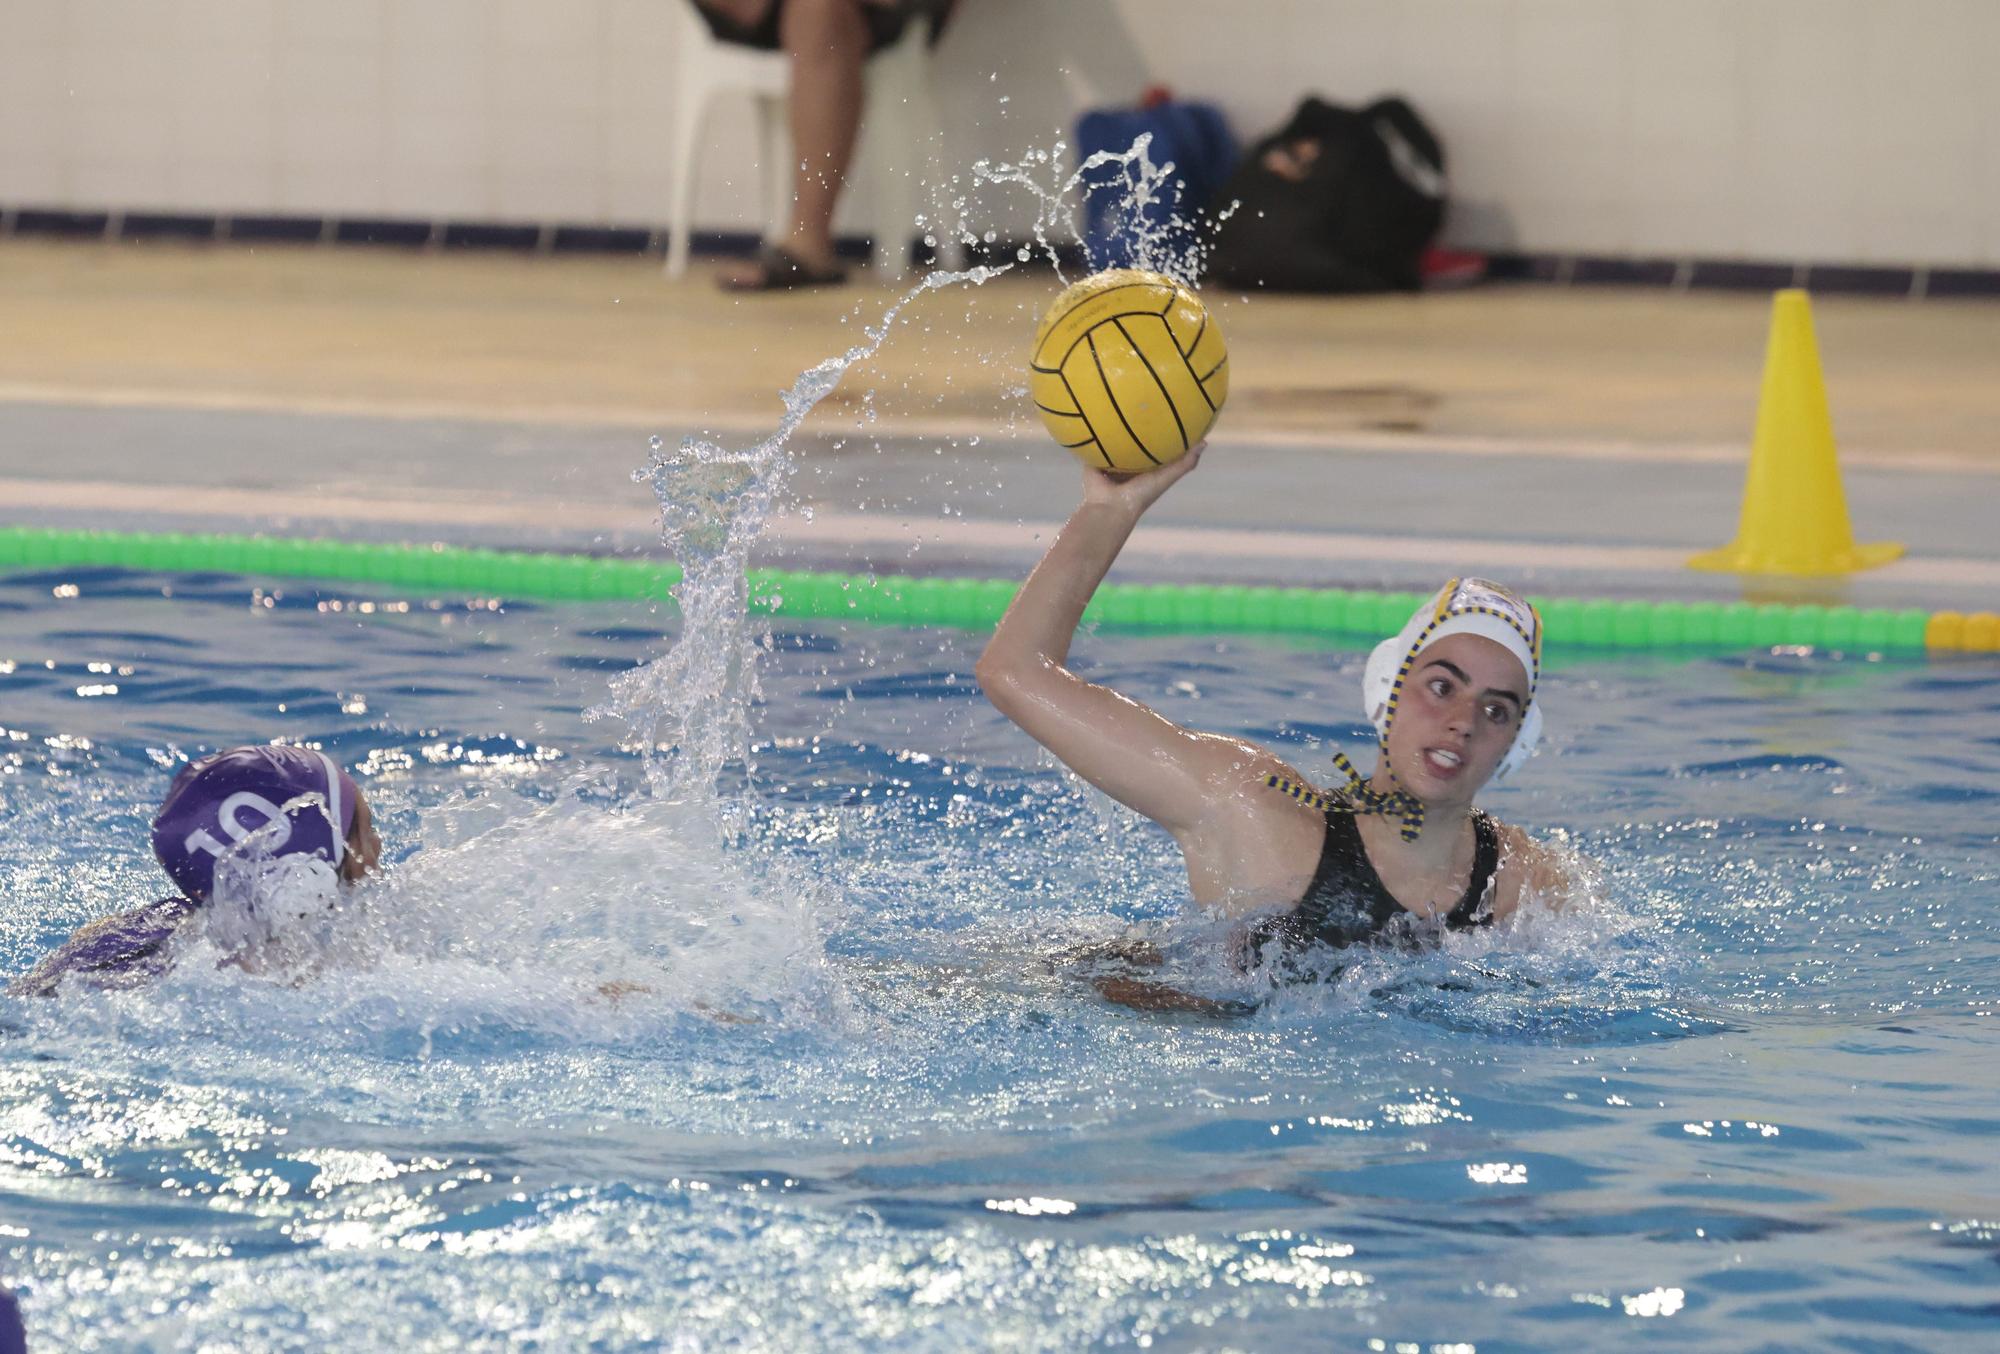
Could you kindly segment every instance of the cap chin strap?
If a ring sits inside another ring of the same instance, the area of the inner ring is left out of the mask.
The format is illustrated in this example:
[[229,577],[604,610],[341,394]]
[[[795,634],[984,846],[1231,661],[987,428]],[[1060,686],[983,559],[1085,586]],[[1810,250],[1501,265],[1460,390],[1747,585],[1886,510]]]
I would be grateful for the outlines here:
[[[1331,755],[1334,766],[1347,780],[1338,793],[1352,805],[1351,812],[1357,815],[1379,815],[1400,820],[1400,836],[1405,841],[1413,841],[1419,836],[1425,819],[1424,802],[1400,787],[1387,791],[1374,790],[1346,756],[1336,751]],[[1381,752],[1383,768],[1393,783],[1395,774],[1387,765],[1386,743]]]
[[1420,834],[1425,816],[1424,803],[1400,788],[1386,792],[1373,789],[1345,755],[1335,751],[1331,756],[1335,766],[1345,777],[1345,782],[1329,796],[1314,791],[1305,785],[1277,775],[1267,776],[1266,785],[1324,812],[1345,812],[1356,816],[1377,815],[1397,819],[1402,840],[1413,841]]

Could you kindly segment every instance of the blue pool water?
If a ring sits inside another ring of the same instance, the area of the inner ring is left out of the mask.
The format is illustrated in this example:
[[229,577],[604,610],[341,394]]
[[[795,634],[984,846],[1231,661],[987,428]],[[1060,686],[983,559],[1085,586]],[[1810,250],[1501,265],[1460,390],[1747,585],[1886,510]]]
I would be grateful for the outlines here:
[[[725,771],[720,793],[652,794],[617,721],[583,719],[613,676],[659,649],[661,621],[640,607],[530,608],[287,588],[277,597],[242,579],[85,571],[0,578],[0,971],[19,972],[80,922],[167,891],[143,844],[171,751],[277,736],[317,741],[359,771],[397,863],[286,976],[219,970],[201,947],[155,988],[0,1002],[0,1272],[45,1348],[1081,1347],[1534,1350],[1634,1341],[1669,1350],[1977,1348],[2000,1341],[2000,848],[2000,665],[1787,654],[1591,660],[1550,674],[1548,750],[1491,807],[1600,861],[1605,897],[1577,914],[1362,964],[1334,986],[1293,989],[1244,1022],[1149,1016],[1107,1006],[1049,956],[1135,928],[1163,937],[1190,985],[1227,985],[1164,836],[1075,788],[983,703],[968,677],[979,636],[780,624],[763,659],[750,765]],[[1361,750],[1357,655],[1244,639],[1097,636],[1078,647],[1090,671],[1181,721],[1275,742],[1321,773],[1329,745]]]

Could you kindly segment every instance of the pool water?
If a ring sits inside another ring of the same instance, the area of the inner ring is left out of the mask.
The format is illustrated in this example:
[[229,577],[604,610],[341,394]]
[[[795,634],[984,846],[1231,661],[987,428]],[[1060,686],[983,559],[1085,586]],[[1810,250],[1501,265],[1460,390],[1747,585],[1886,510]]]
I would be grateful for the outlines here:
[[[1534,1350],[1630,1340],[1670,1350],[1985,1347],[2000,1339],[2000,846],[2000,665],[1787,653],[1572,661],[1548,675],[1546,751],[1490,807],[1599,861],[1604,897],[1571,914],[1360,963],[1333,984],[1289,989],[1244,1021],[1146,1015],[1106,1005],[1053,954],[1136,929],[1163,939],[1177,978],[1205,990],[1235,983],[1162,835],[1069,781],[983,702],[969,676],[980,636],[781,623],[762,658],[751,755],[710,792],[655,793],[617,721],[584,719],[613,676],[659,650],[663,620],[640,606],[535,607],[282,588],[230,577],[70,571],[0,577],[0,971],[19,972],[83,921],[166,893],[144,833],[174,754],[275,735],[316,742],[358,770],[395,864],[276,973],[218,969],[201,941],[154,987],[0,1001],[0,1269],[41,1348],[1145,1347]],[[1271,741],[1323,776],[1330,747],[1366,748],[1355,704],[1361,656],[1250,638],[1100,636],[1078,643],[1083,667],[1179,721]]]

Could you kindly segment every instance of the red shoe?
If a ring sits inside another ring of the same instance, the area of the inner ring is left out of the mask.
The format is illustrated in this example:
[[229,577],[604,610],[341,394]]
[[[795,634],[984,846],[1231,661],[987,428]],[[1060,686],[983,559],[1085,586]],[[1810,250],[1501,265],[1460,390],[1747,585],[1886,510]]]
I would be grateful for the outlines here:
[[1487,273],[1488,257],[1482,253],[1431,246],[1424,251],[1419,263],[1421,283],[1427,289],[1439,289],[1468,286],[1483,280]]

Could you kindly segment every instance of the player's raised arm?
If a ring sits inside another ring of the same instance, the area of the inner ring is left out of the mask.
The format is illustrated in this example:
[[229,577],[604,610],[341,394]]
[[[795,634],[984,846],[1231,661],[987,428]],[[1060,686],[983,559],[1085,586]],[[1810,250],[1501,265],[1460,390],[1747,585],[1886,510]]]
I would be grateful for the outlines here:
[[1088,603],[1145,510],[1198,463],[1206,434],[1228,395],[1227,353],[1220,331],[1197,295],[1171,277],[1138,269],[1114,269],[1081,279],[1055,298],[1038,327],[1029,361],[1029,388],[1039,415],[1056,441],[1086,466],[1083,499],[998,626],[976,670],[982,688],[997,707],[1090,783],[1171,830],[1187,849],[1189,833],[1215,808],[1217,786],[1261,753],[1238,742],[1185,730],[1119,693],[1083,680],[1066,666],[1071,638]]
[[1130,698],[1081,678],[1066,666],[1072,637],[1088,602],[1147,507],[1199,464],[1201,446],[1160,470],[1126,477],[1086,469],[1083,499],[1003,617],[975,670],[982,689],[994,705],[1077,773],[1124,804],[1175,831],[1194,825],[1208,799],[1204,780],[1213,763],[1234,753],[1215,745],[1225,742],[1181,728]]

